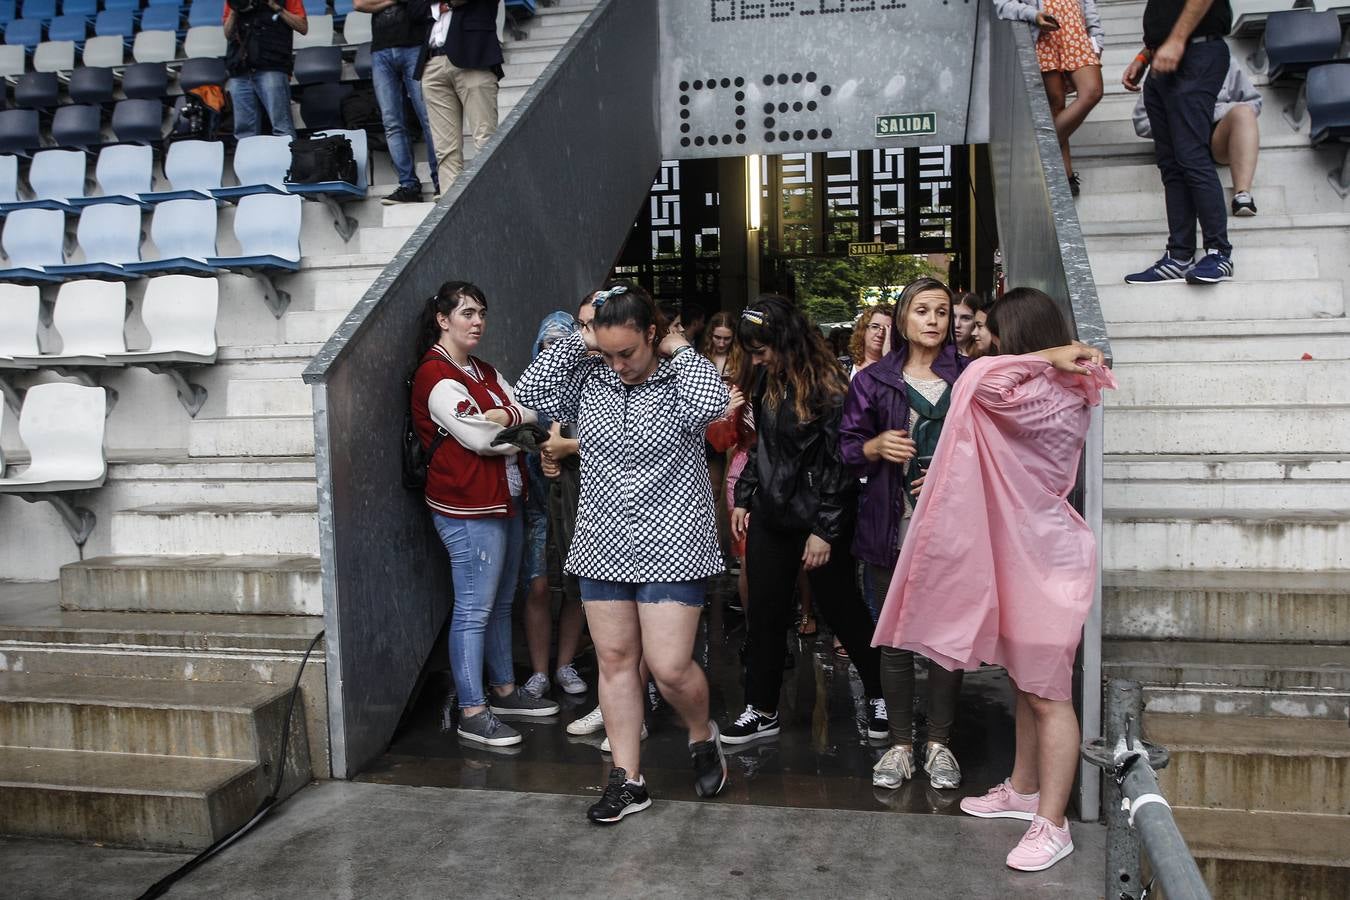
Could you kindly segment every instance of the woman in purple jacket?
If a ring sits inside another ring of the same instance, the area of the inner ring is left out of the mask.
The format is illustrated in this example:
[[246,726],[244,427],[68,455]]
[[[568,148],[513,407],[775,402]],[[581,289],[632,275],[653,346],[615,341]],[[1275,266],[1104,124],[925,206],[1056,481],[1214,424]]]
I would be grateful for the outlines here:
[[[852,546],[854,557],[864,565],[864,594],[875,622],[885,598],[925,470],[935,448],[950,397],[950,388],[967,362],[957,354],[953,335],[951,290],[934,278],[920,278],[906,287],[898,304],[892,336],[893,352],[857,373],[848,391],[840,431],[841,458],[865,481],[859,502],[858,526]],[[889,716],[891,747],[874,768],[873,784],[895,789],[915,774],[913,723],[915,680],[913,652],[889,647],[881,647],[881,685]],[[934,788],[956,788],[961,782],[960,768],[948,745],[963,674],[928,665],[928,738],[924,767]]]

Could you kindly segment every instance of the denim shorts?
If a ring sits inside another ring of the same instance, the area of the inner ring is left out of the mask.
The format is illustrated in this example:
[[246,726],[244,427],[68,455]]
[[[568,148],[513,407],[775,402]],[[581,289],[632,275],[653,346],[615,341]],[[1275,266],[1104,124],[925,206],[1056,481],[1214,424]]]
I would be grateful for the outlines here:
[[629,583],[588,579],[583,577],[580,581],[581,595],[584,602],[601,601],[624,601],[655,604],[671,602],[694,608],[703,608],[706,594],[706,584],[704,579],[677,582]]

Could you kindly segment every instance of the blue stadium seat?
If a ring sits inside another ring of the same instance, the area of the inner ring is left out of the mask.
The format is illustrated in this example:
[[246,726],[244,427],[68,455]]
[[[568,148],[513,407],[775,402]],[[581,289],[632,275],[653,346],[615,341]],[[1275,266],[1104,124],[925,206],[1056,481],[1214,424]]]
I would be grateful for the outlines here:
[[52,121],[52,135],[59,147],[74,148],[94,146],[102,143],[102,116],[100,107],[92,105],[67,105],[57,109]]
[[85,258],[83,262],[48,267],[46,271],[70,277],[127,278],[138,277],[124,267],[140,262],[141,224],[141,209],[139,205],[127,205],[115,203],[101,203],[84,207],[77,226],[77,240]]
[[89,19],[95,18],[98,11],[98,0],[63,0],[61,7],[62,15],[69,16],[79,16]]
[[342,25],[343,33],[343,44],[350,45],[358,45],[372,40],[372,17],[370,13],[352,12],[344,16]]
[[72,198],[82,197],[84,193],[86,166],[85,153],[77,150],[44,150],[34,154],[27,178],[33,195],[30,199],[17,201],[7,204],[6,211],[11,212],[22,209],[38,209],[70,212],[74,209],[68,201]]
[[98,14],[95,25],[95,33],[100,36],[121,36],[128,41],[133,37],[135,30],[134,16],[132,9],[113,9],[109,8]]
[[71,41],[82,43],[88,35],[88,19],[81,15],[63,15],[55,18],[50,24],[48,30],[48,41]]
[[72,41],[43,41],[33,51],[32,64],[34,71],[49,72],[57,72],[68,71],[74,68],[76,52],[76,43]]
[[69,96],[76,104],[100,104],[111,103],[114,97],[115,83],[114,74],[111,68],[103,67],[81,66],[72,71],[68,87]]
[[1267,61],[1266,70],[1270,81],[1303,76],[1312,66],[1335,59],[1341,42],[1341,30],[1338,15],[1335,11],[1317,12],[1305,10],[1289,10],[1270,14],[1267,20],[1262,46]]
[[187,58],[225,57],[228,48],[228,44],[223,32],[223,27],[218,25],[196,26],[189,28],[183,43],[183,52]]
[[17,45],[0,44],[0,77],[11,78],[23,74],[27,66],[27,51],[25,47]]
[[323,130],[340,129],[345,125],[341,112],[341,101],[353,91],[350,85],[338,83],[325,83],[306,86],[300,93],[299,98],[301,113],[306,128],[310,130]]
[[83,65],[97,67],[117,67],[124,64],[126,50],[125,39],[119,35],[111,36],[95,36],[90,38],[85,42],[82,54]]
[[140,199],[145,202],[156,203],[174,199],[212,199],[212,191],[220,188],[224,169],[225,143],[217,141],[184,140],[170,144],[164,162],[164,174],[170,185],[168,190],[140,194]]
[[141,18],[140,31],[166,31],[177,32],[179,25],[179,12],[177,6],[162,6],[152,6],[144,11]]
[[130,65],[125,68],[122,81],[123,90],[127,98],[159,100],[168,94],[168,75],[166,65],[161,62],[147,62]]
[[1307,77],[1307,98],[1310,121],[1310,141],[1314,146],[1330,140],[1344,140],[1350,137],[1350,65],[1322,65],[1309,70]]
[[188,91],[194,88],[209,85],[218,85],[222,86],[226,83],[228,76],[223,59],[217,58],[186,59],[180,67],[178,81],[181,90]]
[[341,18],[346,16],[354,11],[354,5],[353,0],[334,0],[333,7],[335,18]]
[[159,143],[163,138],[164,107],[161,101],[148,99],[126,99],[117,103],[112,114],[112,129],[118,141],[134,143]]
[[207,260],[209,264],[252,277],[261,284],[265,292],[264,300],[279,319],[291,301],[289,294],[276,286],[273,276],[298,271],[301,257],[300,236],[302,220],[302,199],[292,195],[256,194],[240,199],[234,220],[234,232],[240,248],[240,255],[232,257],[214,257]]
[[328,14],[328,0],[303,0],[303,4],[307,18]]
[[43,39],[43,22],[31,19],[20,19],[10,23],[5,30],[5,44],[23,46],[30,49],[35,48]]
[[21,11],[24,18],[31,19],[51,20],[56,17],[57,0],[23,0]]
[[356,50],[354,61],[354,68],[358,80],[370,80],[373,76],[373,72],[371,43],[367,42],[359,45]]
[[134,13],[140,9],[140,0],[103,0],[102,8],[106,11],[109,10],[122,10],[129,11]]
[[187,4],[185,0],[149,0],[146,4],[146,9],[162,6],[170,6],[182,11]]
[[342,49],[334,46],[310,47],[298,50],[294,53],[294,77],[299,84],[334,83],[341,80],[342,68]]
[[239,184],[211,191],[217,199],[235,200],[252,194],[264,192],[285,193],[285,175],[290,166],[291,156],[289,147],[291,138],[285,136],[258,135],[239,139],[234,153],[233,166]]
[[20,209],[6,216],[3,232],[0,236],[0,243],[9,259],[9,267],[0,271],[0,280],[24,283],[51,283],[63,280],[63,276],[46,273],[45,267],[64,265],[65,213],[59,210],[37,209]]
[[0,26],[7,25],[17,17],[16,8],[16,0],[0,0]]
[[60,97],[58,76],[51,72],[33,72],[22,75],[15,87],[15,106],[25,109],[50,109],[59,105]]
[[158,259],[126,266],[129,271],[139,274],[213,274],[217,268],[207,260],[215,256],[217,218],[215,201],[209,200],[175,199],[159,203],[155,208],[151,224],[151,238],[158,252]]
[[135,36],[132,53],[136,62],[157,62],[166,63],[175,60],[177,56],[177,35],[175,31],[141,30]]
[[15,155],[0,155],[0,211],[7,204],[18,202],[18,160]]
[[98,204],[126,204],[140,206],[145,205],[139,195],[151,191],[153,175],[153,149],[146,145],[122,144],[102,148],[96,166],[96,178],[101,194],[86,197],[73,203],[77,207]]
[[209,26],[218,26],[222,24],[223,3],[217,3],[212,0],[193,0],[188,15],[188,27]]
[[0,153],[13,153],[26,154],[40,147],[42,142],[39,130],[39,116],[36,110],[13,109],[0,111]]

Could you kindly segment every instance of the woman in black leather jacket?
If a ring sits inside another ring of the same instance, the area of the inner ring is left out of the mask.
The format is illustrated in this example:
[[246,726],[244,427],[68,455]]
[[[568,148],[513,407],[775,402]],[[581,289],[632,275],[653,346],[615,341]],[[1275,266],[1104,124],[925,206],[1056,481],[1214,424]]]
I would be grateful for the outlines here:
[[857,483],[838,455],[838,436],[847,382],[821,336],[796,307],[783,297],[763,296],[741,313],[736,339],[755,364],[749,393],[757,426],[758,445],[737,483],[731,525],[734,538],[746,538],[750,601],[745,662],[747,670],[745,712],[720,730],[723,743],[736,744],[779,734],[778,706],[785,650],[784,633],[792,622],[794,585],[800,570],[806,570],[818,612],[842,643],[860,674],[869,703],[868,736],[884,739],[889,727],[880,685],[878,652],[871,647],[872,623],[858,589],[850,550],[855,525]]

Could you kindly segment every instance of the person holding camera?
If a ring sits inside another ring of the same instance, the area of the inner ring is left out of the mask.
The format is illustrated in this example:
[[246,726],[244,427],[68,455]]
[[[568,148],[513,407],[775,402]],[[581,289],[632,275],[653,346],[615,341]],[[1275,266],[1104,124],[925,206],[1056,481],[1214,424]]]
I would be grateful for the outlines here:
[[421,84],[416,75],[420,48],[425,45],[432,23],[424,3],[413,0],[355,0],[355,10],[372,14],[372,78],[391,158],[400,187],[381,201],[386,205],[409,202],[418,202],[422,199],[421,184],[416,172],[412,143],[404,122],[406,100],[410,101],[426,142],[433,183],[439,193],[435,151]]
[[291,113],[290,78],[293,67],[293,33],[306,34],[308,29],[307,17],[301,0],[284,0],[284,6],[273,0],[226,0],[223,10],[223,25],[228,44],[226,62],[229,78],[226,85],[233,107],[235,137],[240,138],[257,135],[259,126],[259,103],[265,110],[275,135],[296,136]]
[[[449,190],[464,167],[462,143],[466,123],[477,150],[483,148],[498,126],[498,82],[503,76],[504,57],[497,31],[498,0],[432,0],[428,8],[428,16],[432,22],[428,39],[424,41],[415,75],[421,82],[436,152],[440,190]],[[428,0],[414,0],[419,6]]]

